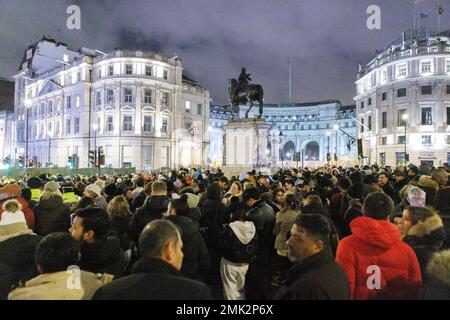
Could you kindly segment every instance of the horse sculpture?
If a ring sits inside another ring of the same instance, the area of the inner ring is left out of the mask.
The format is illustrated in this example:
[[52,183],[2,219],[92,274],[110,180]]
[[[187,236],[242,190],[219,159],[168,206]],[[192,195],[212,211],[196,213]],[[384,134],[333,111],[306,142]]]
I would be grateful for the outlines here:
[[254,100],[259,103],[259,114],[258,118],[261,118],[263,113],[263,87],[259,84],[249,84],[239,88],[238,80],[234,79],[230,79],[228,89],[230,105],[232,109],[233,117],[233,121],[236,113],[238,115],[240,103],[245,105],[249,100],[250,106],[245,114],[245,118],[248,118],[248,112],[252,109]]

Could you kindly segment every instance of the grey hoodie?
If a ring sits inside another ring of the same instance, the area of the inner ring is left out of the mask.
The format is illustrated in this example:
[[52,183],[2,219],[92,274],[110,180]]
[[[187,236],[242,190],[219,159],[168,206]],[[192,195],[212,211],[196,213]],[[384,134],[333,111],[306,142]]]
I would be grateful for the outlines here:
[[254,237],[256,233],[256,229],[254,223],[250,221],[243,222],[239,221],[236,221],[229,224],[229,225],[232,230],[241,243],[245,245],[249,243]]

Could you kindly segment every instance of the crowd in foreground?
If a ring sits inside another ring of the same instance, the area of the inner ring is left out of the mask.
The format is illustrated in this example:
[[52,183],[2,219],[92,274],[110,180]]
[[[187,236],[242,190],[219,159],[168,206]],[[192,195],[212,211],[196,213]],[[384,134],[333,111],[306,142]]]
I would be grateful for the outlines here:
[[183,168],[169,172],[137,173],[130,175],[76,176],[70,177],[42,175],[15,180],[4,176],[0,181],[0,299],[20,300],[31,299],[178,299],[182,300],[219,299],[235,300],[368,299],[450,299],[450,169],[398,165],[393,168],[373,166],[348,168],[335,167],[282,169],[270,176],[252,171],[228,178],[219,170],[212,172],[198,168]]

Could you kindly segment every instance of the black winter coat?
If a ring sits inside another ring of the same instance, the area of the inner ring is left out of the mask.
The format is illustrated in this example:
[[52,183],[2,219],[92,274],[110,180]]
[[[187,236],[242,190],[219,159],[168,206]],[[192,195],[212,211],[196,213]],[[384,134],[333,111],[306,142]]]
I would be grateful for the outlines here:
[[35,215],[35,232],[41,236],[45,236],[51,233],[58,232],[67,232],[70,227],[70,209],[67,205],[63,203],[63,199],[58,196],[53,196],[52,198],[45,200],[41,199],[34,209]]
[[143,206],[139,207],[136,211],[132,218],[131,225],[131,233],[130,235],[131,239],[137,243],[140,235],[145,226],[150,222],[154,220],[160,219],[163,217],[163,213],[167,212],[168,207],[170,199],[166,196],[149,196],[146,200]]
[[98,289],[94,295],[92,300],[212,300],[211,291],[207,286],[200,282],[183,277],[181,273],[174,268],[173,266],[162,260],[153,258],[146,258],[138,261],[134,266],[131,275],[112,282]]
[[143,205],[144,205],[146,199],[148,195],[147,194],[145,191],[146,190],[143,190],[136,195],[132,201],[132,203],[130,209],[133,213],[137,208],[139,208]]
[[270,248],[273,249],[275,240],[275,236],[273,235],[273,231],[275,223],[275,215],[273,209],[267,204],[262,200],[255,203],[252,207],[246,214],[248,220],[253,222],[255,225],[257,233],[260,243],[260,249],[262,250]]
[[209,271],[210,263],[209,254],[203,239],[198,229],[198,228],[190,218],[181,216],[169,216],[164,218],[172,222],[181,229],[181,236],[183,244],[183,248],[182,250],[184,255],[181,272],[187,277],[197,280],[203,280],[205,274]]
[[331,250],[328,248],[321,252],[295,264],[289,271],[287,280],[279,289],[275,296],[274,300],[346,300],[350,299],[350,289],[347,276],[345,272],[334,260]]
[[35,256],[35,249],[42,237],[32,234],[26,234],[24,235],[19,235],[0,242],[0,300],[6,300],[8,294],[11,290],[11,286],[16,285],[20,282],[25,282],[38,275],[34,260]]
[[446,233],[443,227],[442,221],[438,215],[433,215],[424,221],[412,226],[409,230],[407,235],[403,239],[403,241],[409,244],[416,254],[421,270],[423,282],[428,281],[428,275],[426,269],[429,262],[434,254],[442,249],[446,237]]
[[126,251],[132,248],[132,242],[129,235],[130,233],[130,226],[131,216],[126,216],[128,217],[114,218],[109,220],[108,236],[113,236],[119,239],[122,250]]
[[214,250],[219,248],[219,243],[220,233],[222,226],[228,222],[228,212],[226,207],[222,202],[209,199],[206,199],[201,209],[202,215],[200,223],[200,226],[205,230],[206,244],[210,250]]
[[99,240],[92,243],[82,243],[81,248],[81,259],[79,263],[80,269],[94,273],[106,273],[114,275],[115,279],[122,276],[125,268],[125,257],[118,238],[114,237],[109,237],[104,240]]

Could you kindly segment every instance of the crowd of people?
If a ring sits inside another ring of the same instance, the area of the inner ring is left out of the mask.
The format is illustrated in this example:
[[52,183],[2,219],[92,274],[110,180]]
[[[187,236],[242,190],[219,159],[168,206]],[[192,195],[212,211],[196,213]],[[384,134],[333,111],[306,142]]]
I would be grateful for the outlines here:
[[450,169],[446,167],[435,168],[398,165],[394,168],[373,165],[361,167],[282,168],[272,176],[253,171],[227,177],[219,169],[213,172],[199,168],[183,168],[169,172],[138,173],[126,175],[77,176],[69,177],[44,175],[17,179],[3,177],[0,181],[0,299],[20,300],[31,299],[187,299],[265,300],[336,299],[450,299]]

